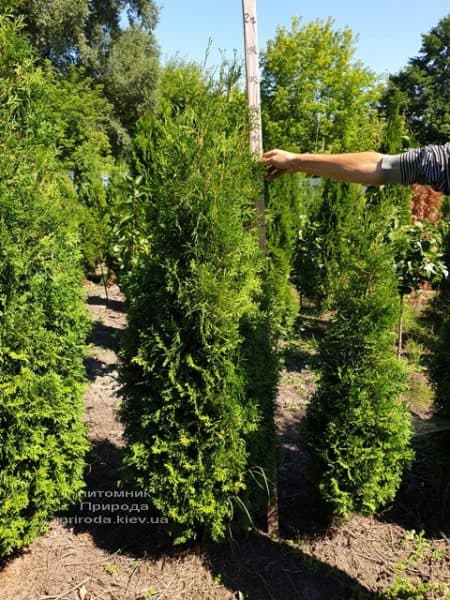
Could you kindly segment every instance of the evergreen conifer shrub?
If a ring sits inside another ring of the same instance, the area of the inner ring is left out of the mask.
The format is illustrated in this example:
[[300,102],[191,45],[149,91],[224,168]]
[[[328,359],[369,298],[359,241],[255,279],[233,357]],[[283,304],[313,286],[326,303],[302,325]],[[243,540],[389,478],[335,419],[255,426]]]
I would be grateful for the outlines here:
[[395,355],[394,331],[399,315],[398,280],[393,268],[392,250],[383,238],[389,216],[383,206],[373,206],[365,213],[362,199],[354,186],[343,186],[347,189],[348,203],[353,194],[354,212],[352,226],[347,228],[345,244],[340,247],[340,266],[333,278],[334,314],[320,348],[322,369],[319,387],[308,412],[304,433],[306,442],[320,464],[319,485],[324,498],[331,506],[336,515],[348,516],[352,510],[370,514],[393,499],[401,481],[402,473],[412,460],[412,452],[410,448],[411,428],[408,406],[398,399],[404,388],[404,369]]
[[280,337],[288,337],[291,333],[300,308],[299,296],[292,280],[293,260],[297,242],[302,212],[305,203],[306,187],[301,185],[304,181],[297,173],[281,178],[270,185],[266,194],[266,218],[268,269],[266,285],[271,287],[272,307],[272,322]]
[[[82,298],[80,256],[76,231],[74,190],[55,157],[55,150],[51,145],[51,125],[39,117],[45,110],[40,101],[46,94],[46,81],[41,71],[34,68],[29,47],[12,19],[0,15],[0,154],[0,556],[5,556],[28,543],[43,530],[48,520],[75,499],[83,484],[84,455],[87,445],[82,417],[82,394],[84,387],[83,354],[88,324]],[[43,145],[38,127],[44,128],[49,144]]]
[[147,250],[142,249],[128,277],[122,277],[127,296],[129,323],[123,357],[124,402],[121,412],[127,439],[125,467],[134,485],[151,493],[153,506],[167,516],[175,543],[196,537],[201,529],[214,539],[223,537],[228,522],[239,513],[241,523],[267,506],[275,457],[273,407],[277,368],[267,318],[270,302],[263,290],[264,259],[259,249],[254,204],[261,191],[261,174],[248,152],[248,118],[243,95],[222,76],[216,83],[207,80],[195,66],[171,66],[170,82],[166,82],[166,94],[157,117],[148,117],[140,121],[134,145],[133,174],[141,202],[145,204],[144,227],[137,228],[148,240]]
[[[434,308],[436,315],[438,337],[432,362],[431,373],[436,393],[434,403],[439,415],[446,417],[450,417],[450,301],[450,286],[449,277],[441,283],[439,294],[434,303]],[[443,255],[444,262],[448,270],[450,270],[450,227],[448,203],[446,203],[445,210],[445,217],[442,223],[443,235]]]

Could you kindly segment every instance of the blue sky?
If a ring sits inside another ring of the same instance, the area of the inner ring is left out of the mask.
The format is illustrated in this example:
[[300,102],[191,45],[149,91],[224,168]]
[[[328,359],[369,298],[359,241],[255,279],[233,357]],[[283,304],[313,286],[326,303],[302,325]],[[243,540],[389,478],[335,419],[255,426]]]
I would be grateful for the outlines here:
[[[303,23],[331,17],[335,20],[335,27],[340,29],[349,26],[358,37],[356,57],[379,75],[396,72],[405,66],[409,58],[417,55],[421,45],[421,34],[426,33],[442,18],[450,13],[450,0],[379,0],[368,2],[361,0],[311,0],[307,1],[283,0],[257,0],[258,33],[260,50],[264,48],[266,41],[274,37],[278,26],[290,26],[292,16],[302,17]],[[159,42],[163,59],[170,58],[177,54],[184,58],[203,62],[209,38],[213,40],[209,64],[214,65],[220,61],[219,49],[226,51],[226,55],[231,57],[235,48],[239,57],[243,56],[242,0],[231,0],[212,2],[205,0],[155,0],[161,7],[159,24],[155,32]]]

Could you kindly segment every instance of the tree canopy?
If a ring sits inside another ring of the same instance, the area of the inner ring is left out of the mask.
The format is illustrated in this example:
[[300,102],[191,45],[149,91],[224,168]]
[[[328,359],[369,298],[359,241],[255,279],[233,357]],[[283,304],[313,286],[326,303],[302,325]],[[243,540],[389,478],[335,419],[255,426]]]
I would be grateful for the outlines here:
[[117,151],[129,143],[129,135],[139,117],[154,107],[156,95],[159,69],[159,50],[153,33],[158,17],[158,8],[152,0],[134,0],[127,2],[122,0],[17,0],[12,3],[16,14],[23,18],[25,30],[41,61],[49,60],[57,71],[66,74],[75,66],[81,68],[94,84],[102,84],[104,94],[111,104],[113,109],[109,125],[110,137]]
[[404,95],[404,108],[408,126],[419,144],[438,143],[446,143],[450,137],[450,91],[449,87],[450,69],[450,14],[441,20],[429,33],[422,36],[422,45],[418,55],[410,59],[408,65],[397,74],[390,77],[391,81]]
[[302,25],[300,19],[294,17],[290,31],[286,27],[279,28],[274,39],[269,41],[262,59],[263,72],[262,85],[263,112],[266,141],[271,145],[282,145],[307,152],[323,150],[334,151],[358,150],[377,145],[379,131],[376,112],[373,105],[379,93],[375,75],[360,63],[353,60],[356,42],[350,29],[336,30],[332,19],[317,21]]

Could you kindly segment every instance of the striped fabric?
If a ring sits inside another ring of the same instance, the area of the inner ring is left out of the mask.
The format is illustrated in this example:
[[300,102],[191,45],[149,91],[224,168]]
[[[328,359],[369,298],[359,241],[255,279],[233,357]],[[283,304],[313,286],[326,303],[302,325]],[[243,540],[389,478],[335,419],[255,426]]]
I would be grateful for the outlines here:
[[429,185],[434,189],[450,196],[450,142],[443,145],[430,145],[408,151],[400,155],[400,164],[401,182],[405,185],[416,183]]

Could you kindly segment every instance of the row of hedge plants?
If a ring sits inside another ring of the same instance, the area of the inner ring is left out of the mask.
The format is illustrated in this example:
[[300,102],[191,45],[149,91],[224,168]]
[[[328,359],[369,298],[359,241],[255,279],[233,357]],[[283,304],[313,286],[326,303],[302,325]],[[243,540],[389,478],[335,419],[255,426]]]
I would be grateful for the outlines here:
[[47,521],[77,497],[83,485],[84,456],[87,446],[85,427],[82,418],[82,396],[84,388],[83,354],[88,324],[81,289],[82,276],[75,189],[57,158],[57,125],[48,119],[48,107],[45,101],[52,83],[43,70],[35,68],[31,51],[16,21],[2,14],[0,18],[0,181],[0,556],[4,556],[25,545],[45,529]]

